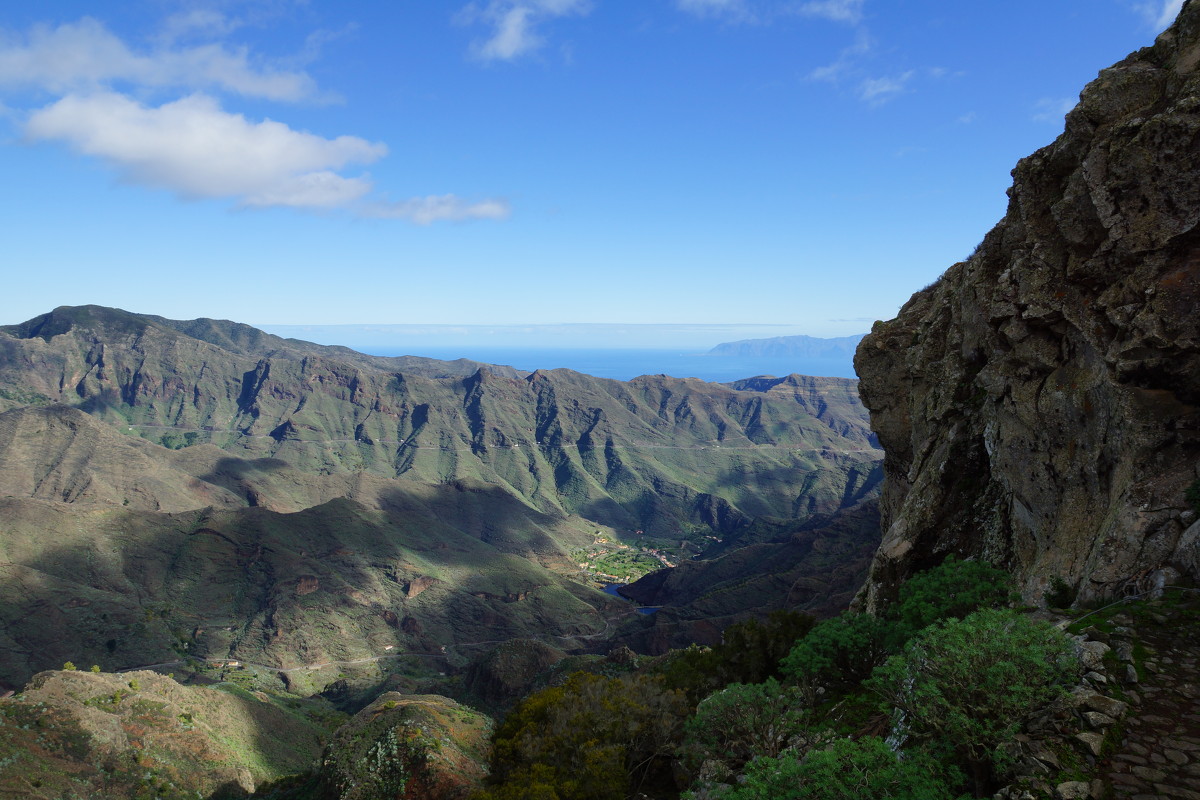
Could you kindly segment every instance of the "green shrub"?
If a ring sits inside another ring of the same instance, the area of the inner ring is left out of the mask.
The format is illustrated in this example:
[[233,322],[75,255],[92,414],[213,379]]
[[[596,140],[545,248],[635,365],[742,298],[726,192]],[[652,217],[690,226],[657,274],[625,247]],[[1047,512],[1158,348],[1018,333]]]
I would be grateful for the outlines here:
[[683,691],[693,705],[728,682],[723,680],[724,672],[721,666],[721,654],[712,648],[693,644],[685,649],[673,650],[657,665],[656,670],[668,688]]
[[77,667],[73,662],[68,661],[64,663],[62,670],[66,671],[76,671]]
[[[812,751],[800,760],[788,753],[775,758],[758,758],[747,767],[743,781],[733,789],[718,795],[722,800],[950,800],[954,795],[936,763],[919,752],[907,753],[902,758],[878,737],[866,737],[858,740],[839,739],[825,749]],[[683,798],[695,798],[694,794],[684,793]]]
[[586,673],[574,673],[563,686],[548,688],[527,697],[508,715],[495,733],[492,769],[493,786],[483,796],[492,800],[513,797],[542,797],[563,800],[622,800],[633,785],[670,779],[670,758],[677,744],[689,707],[682,693],[664,689],[660,680],[643,676],[604,677]]
[[889,616],[901,622],[909,636],[938,621],[950,618],[962,618],[979,609],[1007,606],[1019,598],[1014,594],[1010,575],[1003,570],[981,561],[964,561],[951,554],[938,566],[912,576],[900,587],[898,601]]
[[1044,596],[1045,601],[1048,607],[1065,609],[1071,606],[1076,596],[1076,591],[1059,576],[1053,576],[1050,580],[1048,588]]
[[990,784],[997,771],[1006,766],[1001,746],[1012,741],[1025,721],[1064,693],[1078,664],[1067,636],[1053,627],[1009,610],[991,609],[976,612],[961,620],[949,619],[924,630],[910,641],[902,654],[889,658],[865,684],[885,697],[884,711],[895,711],[910,735],[954,752],[971,772],[977,794]]
[[899,630],[894,622],[866,614],[844,614],[819,623],[804,638],[797,642],[781,665],[783,673],[807,689],[821,685],[844,689],[849,688],[867,678],[874,668],[900,648]]
[[722,643],[718,651],[723,663],[723,671],[728,683],[760,683],[771,677],[779,677],[779,664],[789,653],[797,639],[808,633],[815,626],[815,620],[810,616],[792,611],[775,611],[770,614],[764,624],[752,619],[730,626],[723,632]]
[[797,640],[813,628],[815,621],[811,616],[792,611],[774,611],[762,623],[752,618],[725,628],[722,644],[709,648],[693,646],[673,653],[660,668],[666,687],[684,691],[693,704],[715,691],[731,683],[760,683],[771,677],[781,677],[781,661],[786,657]]
[[731,774],[740,771],[745,764],[759,756],[774,757],[790,747],[806,748],[819,734],[814,726],[812,712],[804,703],[798,690],[793,687],[785,688],[772,678],[761,684],[732,684],[708,697],[697,707],[695,715],[685,724],[685,738],[682,753],[689,767],[695,769],[706,761],[720,762]]

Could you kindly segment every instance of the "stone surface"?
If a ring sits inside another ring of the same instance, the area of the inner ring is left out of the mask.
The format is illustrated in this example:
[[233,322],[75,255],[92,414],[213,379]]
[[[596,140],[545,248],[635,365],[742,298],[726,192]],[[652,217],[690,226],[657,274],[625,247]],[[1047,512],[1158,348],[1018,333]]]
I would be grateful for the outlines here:
[[1200,597],[1194,597],[1177,618],[1148,616],[1137,632],[1137,637],[1148,652],[1155,653],[1163,668],[1157,673],[1147,673],[1143,686],[1144,701],[1125,720],[1125,734],[1110,757],[1097,767],[1116,797],[1200,798],[1200,702],[1186,692],[1200,677],[1196,659],[1200,654],[1200,633],[1192,615],[1200,608]]
[[1085,669],[1090,670],[1095,670],[1102,667],[1104,655],[1109,652],[1111,648],[1107,645],[1098,641],[1085,641],[1080,644],[1081,651],[1080,658]]
[[1102,753],[1103,736],[1094,732],[1080,732],[1073,737],[1082,744],[1087,752],[1094,756],[1098,756]]
[[1013,571],[1025,600],[1041,603],[1053,577],[1062,579],[1085,600],[1148,591],[1186,575],[1196,576],[1200,523],[1184,524],[1185,490],[1196,478],[1200,452],[1200,313],[1200,148],[1200,3],[1192,2],[1155,43],[1102,72],[1087,86],[1058,140],[1017,164],[1007,214],[966,261],[953,265],[935,284],[915,294],[893,321],[877,323],[856,352],[860,391],[886,454],[882,509],[884,536],[858,604],[873,611],[892,599],[904,578],[952,553],[983,558]]
[[1059,784],[1056,788],[1057,796],[1063,800],[1084,800],[1091,796],[1089,783],[1081,781],[1070,781]]
[[319,769],[320,796],[329,800],[372,800],[383,797],[413,797],[461,800],[478,791],[487,773],[492,719],[439,695],[408,695],[387,691],[336,732],[324,750]]
[[1091,727],[1096,728],[1106,728],[1114,724],[1115,720],[1111,716],[1095,711],[1090,711],[1083,714],[1084,718]]

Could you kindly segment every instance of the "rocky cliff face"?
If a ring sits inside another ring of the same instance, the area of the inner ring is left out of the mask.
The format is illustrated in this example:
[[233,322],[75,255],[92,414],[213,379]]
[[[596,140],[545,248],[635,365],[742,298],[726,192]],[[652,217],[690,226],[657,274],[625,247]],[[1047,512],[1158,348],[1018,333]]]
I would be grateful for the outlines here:
[[1200,3],[1188,2],[1174,25],[1153,44],[1103,72],[1087,86],[1058,140],[1017,164],[1007,213],[970,258],[951,267],[938,282],[913,296],[895,320],[877,324],[856,353],[862,396],[886,452],[882,512],[885,535],[859,602],[870,610],[887,600],[903,577],[953,552],[976,555],[1011,568],[1026,599],[1038,601],[1054,576],[1075,587],[1081,600],[1115,594],[1181,573],[1197,577],[1199,525],[1184,492],[1197,478],[1200,455],[1200,63]]

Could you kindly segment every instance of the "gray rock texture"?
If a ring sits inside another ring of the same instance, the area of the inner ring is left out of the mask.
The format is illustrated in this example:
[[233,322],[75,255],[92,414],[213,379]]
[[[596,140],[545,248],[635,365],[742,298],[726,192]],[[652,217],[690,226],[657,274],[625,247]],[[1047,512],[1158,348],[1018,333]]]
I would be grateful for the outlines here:
[[886,453],[882,510],[884,538],[858,602],[869,611],[888,600],[904,577],[952,553],[983,558],[1011,569],[1026,600],[1040,602],[1054,576],[1076,589],[1080,601],[1146,589],[1198,571],[1196,517],[1185,497],[1200,462],[1200,81],[1200,2],[1191,1],[1153,45],[1104,70],[1085,88],[1059,139],[1018,163],[1006,215],[968,259],[951,267],[935,284],[915,294],[893,321],[877,323],[856,352],[861,394]]

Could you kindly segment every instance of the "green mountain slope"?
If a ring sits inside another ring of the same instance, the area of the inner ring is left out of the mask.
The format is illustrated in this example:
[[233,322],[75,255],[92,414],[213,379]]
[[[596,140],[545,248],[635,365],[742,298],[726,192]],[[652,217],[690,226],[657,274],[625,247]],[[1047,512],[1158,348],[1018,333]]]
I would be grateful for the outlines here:
[[207,442],[239,456],[280,458],[301,471],[325,474],[364,473],[435,483],[472,479],[503,488],[542,511],[575,513],[618,527],[671,535],[693,524],[729,531],[760,515],[787,517],[829,512],[861,500],[877,487],[879,454],[851,380],[829,378],[777,379],[722,385],[652,375],[622,383],[558,369],[525,375],[509,369],[477,366],[471,374],[453,374],[459,362],[382,358],[270,336],[247,326],[211,320],[181,322],[91,306],[59,309],[23,324],[0,328],[0,408],[53,403],[70,404],[128,432],[173,447]]
[[[630,614],[626,604],[538,564],[538,546],[546,546],[545,560],[554,562],[559,541],[590,539],[590,532],[545,518],[509,497],[508,508],[481,493],[482,502],[461,501],[476,490],[469,487],[442,487],[447,496],[429,496],[427,486],[408,493],[399,482],[377,508],[342,498],[290,514],[255,508],[168,513],[79,506],[31,499],[0,499],[0,679],[14,688],[38,670],[72,661],[116,669],[195,657],[252,662],[272,671],[417,653],[442,659],[460,657],[474,647],[518,637],[540,637],[564,647],[608,629],[610,617]],[[472,519],[483,508],[493,516],[485,529],[473,528]],[[304,668],[287,680],[301,688],[311,679]],[[458,515],[438,514],[453,504]]]
[[253,694],[231,687],[184,687],[168,677],[146,671],[124,674],[58,671],[40,673],[19,695],[0,701],[0,796],[47,799],[240,797],[288,776],[306,773],[321,753],[322,744],[343,716],[310,700],[300,711],[260,693]]

